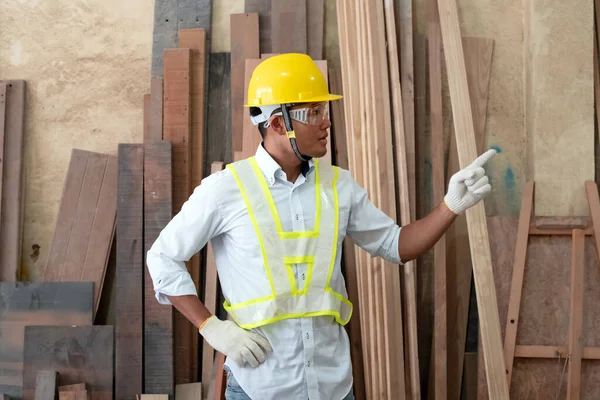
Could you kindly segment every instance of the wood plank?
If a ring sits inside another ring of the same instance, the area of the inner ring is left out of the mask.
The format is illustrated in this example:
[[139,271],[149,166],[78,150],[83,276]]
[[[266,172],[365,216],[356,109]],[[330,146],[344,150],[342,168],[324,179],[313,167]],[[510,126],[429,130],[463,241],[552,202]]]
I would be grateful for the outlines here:
[[[212,248],[212,243],[209,241],[206,252],[206,270],[204,304],[211,314],[216,315],[217,311],[218,278],[216,262]],[[210,382],[213,373],[212,369],[214,364],[214,350],[210,344],[203,339],[202,360],[202,382]],[[211,174],[221,171],[224,167],[224,163],[219,161],[211,163]],[[209,385],[204,385],[202,394],[205,399],[208,395]]]
[[[547,228],[541,229],[536,227],[535,223],[531,223],[529,227],[529,236],[572,236],[572,228]],[[585,235],[590,236],[594,234],[593,227],[589,226],[583,230]]]
[[155,0],[154,5],[154,20],[153,35],[152,54],[151,77],[162,77],[164,72],[164,49],[173,48],[177,47],[178,23],[178,8],[174,6],[172,0]]
[[89,400],[89,396],[87,390],[82,390],[84,391],[67,391],[59,392],[59,400]]
[[530,222],[533,204],[534,182],[530,180],[523,190],[519,223],[516,240],[516,246],[513,270],[512,271],[512,280],[506,325],[504,343],[504,356],[506,367],[506,380],[510,389],[513,366],[520,312],[526,263],[529,232],[528,228]]
[[[480,327],[490,399],[508,399],[508,390],[505,374],[505,364],[502,352],[502,341],[496,292],[491,262],[490,245],[485,215],[484,202],[480,203],[466,211],[467,221],[480,320]],[[438,0],[443,45],[445,54],[455,130],[460,166],[464,168],[477,158],[477,153],[471,104],[468,88],[456,0],[446,1]]]
[[[191,159],[191,169],[189,195],[190,197],[194,189],[200,184],[204,174],[205,142],[205,129],[206,87],[207,35],[205,29],[184,29],[179,31],[179,47],[191,49],[190,111],[191,125],[190,135]],[[198,335],[191,335],[191,378],[194,382],[198,374]],[[195,253],[190,260],[191,277],[198,289],[200,285],[201,263],[200,253]]]
[[213,400],[224,400],[225,398],[224,394],[225,394],[227,378],[227,373],[224,369],[225,357],[222,353],[218,352],[217,351],[217,355],[214,368],[216,375],[214,380],[215,382],[213,394]]
[[143,391],[143,289],[142,285],[144,270],[143,242],[144,194],[144,148],[142,144],[118,144],[118,197],[117,248],[115,317],[115,394],[118,399],[135,400],[135,396]]
[[[271,16],[272,50],[269,52],[278,53],[300,53],[307,54],[307,0],[284,1],[276,0],[272,0],[271,5]],[[263,48],[261,52],[266,52]]]
[[473,352],[466,352],[464,355],[464,387],[463,389],[464,397],[460,397],[466,400],[476,400],[477,398],[478,384],[477,379],[478,373],[477,369],[478,365],[478,358],[477,353]]
[[203,385],[199,382],[194,382],[196,383],[182,384],[176,386],[176,391],[175,400],[202,400],[203,398],[202,393],[202,389]]
[[269,53],[272,51],[271,34],[271,0],[245,0],[245,7],[244,9],[245,13],[258,13],[259,17],[259,43],[260,51],[264,53]]
[[572,400],[581,399],[582,345],[583,313],[583,303],[585,267],[585,236],[582,230],[578,229],[574,229],[572,239],[572,254],[571,277],[569,334],[568,337],[569,363],[567,381],[567,399]]
[[[230,53],[212,53],[210,60],[210,68],[208,112],[208,127],[206,141],[206,153],[204,169],[205,174],[209,174],[212,163],[218,161],[229,163],[233,160],[232,137],[233,131],[231,115],[234,111],[231,105],[231,57]],[[248,110],[244,108],[244,120],[249,118]],[[241,125],[238,129],[242,129]],[[261,136],[256,132],[259,137]]]
[[[190,111],[191,49],[166,49],[164,55],[164,139],[172,141],[173,161],[173,215],[177,214],[189,197],[191,188],[191,153],[190,138],[191,122]],[[174,309],[175,363],[175,384],[194,382],[196,378],[192,375],[193,368],[192,363],[193,338],[198,335],[191,324],[178,310]],[[187,261],[186,266],[189,273],[192,274],[191,263]]]
[[163,136],[163,83],[164,81],[162,77],[152,77],[151,81],[150,106],[150,123],[148,140],[161,140]]
[[148,394],[144,394],[140,396],[140,400],[169,400],[169,395],[162,395]]
[[59,376],[57,371],[53,370],[38,370],[37,373],[35,387],[35,400],[55,400],[58,393],[57,389]]
[[323,59],[324,29],[325,15],[324,10],[325,0],[306,0],[306,6],[307,24],[306,28],[307,32],[307,54],[314,60],[319,60]]
[[[174,368],[173,307],[169,305],[161,305],[155,297],[153,283],[148,268],[144,268],[144,369],[144,388],[146,392],[165,393],[172,396],[175,390],[174,375]],[[144,144],[144,255],[149,250],[161,232],[171,219],[173,207],[172,200],[173,196],[172,179],[172,143],[166,140]]]
[[[448,247],[448,305],[449,337],[448,359],[450,364],[448,385],[449,391],[457,396],[461,394],[461,387],[464,356],[472,281],[472,265],[468,237],[468,230],[465,216],[459,216],[447,232]],[[476,143],[479,154],[484,151],[485,137],[486,115],[493,49],[494,42],[489,39],[470,37],[462,37],[470,96],[472,100],[472,111]],[[446,179],[447,183],[452,175],[460,170],[455,135],[453,131],[450,138],[450,149]]]
[[[239,155],[234,155],[234,159],[243,159],[254,155],[258,146],[261,143],[262,139],[257,127],[252,124],[249,115],[243,120],[243,139],[242,150]],[[249,82],[253,72],[263,59],[246,59],[245,64],[245,86],[244,91],[245,95],[244,102],[247,102],[247,94]]]
[[[558,355],[565,360],[569,355],[568,348],[567,346],[550,346],[528,345],[517,345],[515,351],[515,357],[522,358],[541,358],[556,359]],[[600,347],[582,347],[582,359],[589,360],[600,360]]]
[[[0,304],[0,337],[4,338],[0,342],[0,367],[2,371],[0,379],[0,392],[16,398],[21,398],[22,392],[24,337],[24,328],[28,325],[91,325],[93,321],[93,282],[0,282],[0,296],[3,300]],[[31,385],[35,385],[35,375]]]
[[85,383],[77,383],[79,384],[64,385],[58,386],[58,390],[59,392],[64,391],[87,391],[88,389],[87,384]]
[[177,6],[178,20],[178,29],[180,35],[182,30],[195,29],[204,29],[209,35],[211,30],[212,8],[212,0],[178,0]]
[[230,18],[231,34],[231,67],[230,71],[231,87],[231,123],[232,151],[242,151],[243,137],[243,119],[248,117],[248,110],[244,107],[245,91],[245,60],[249,58],[260,59],[259,34],[259,13],[246,13],[244,14],[231,14]]
[[21,250],[23,230],[24,210],[23,191],[23,171],[24,165],[23,158],[24,136],[25,96],[25,81],[19,80],[5,80],[0,82],[7,84],[7,90],[5,114],[3,173],[2,180],[2,207],[0,211],[0,219],[2,223],[0,230],[0,281],[16,281],[19,277],[22,254]]
[[534,221],[536,228],[541,229],[554,229],[558,228],[563,229],[585,229],[588,224],[588,218],[583,216],[567,216],[563,217],[557,216],[536,216]]
[[24,370],[23,374],[24,400],[34,400],[34,395],[36,374],[39,369],[56,369],[60,375],[59,381],[61,385],[71,384],[85,381],[89,386],[90,400],[109,400],[113,398],[114,326],[106,325],[104,326],[26,326],[25,331]]
[[588,200],[589,213],[591,218],[592,225],[594,232],[594,236],[598,266],[600,269],[600,197],[598,192],[598,188],[597,184],[593,181],[586,181],[585,184],[586,195]]
[[[4,160],[5,133],[6,121],[6,113],[7,91],[7,82],[0,82],[0,228],[2,225],[2,195]],[[5,268],[4,265],[0,270]],[[1,243],[0,245],[0,252],[1,250]],[[14,279],[16,281],[16,275]],[[2,274],[1,270],[0,274]]]
[[143,99],[143,133],[144,141],[146,141],[150,138],[151,126],[151,94],[144,94]]

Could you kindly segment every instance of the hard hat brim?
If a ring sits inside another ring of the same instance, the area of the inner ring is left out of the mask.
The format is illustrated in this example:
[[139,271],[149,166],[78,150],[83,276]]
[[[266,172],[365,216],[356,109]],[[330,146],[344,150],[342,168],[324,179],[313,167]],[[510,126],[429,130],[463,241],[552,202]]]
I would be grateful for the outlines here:
[[[311,98],[303,99],[300,101],[295,101],[291,103],[297,104],[302,103],[316,103],[333,101],[338,100],[343,98],[343,96],[339,95],[332,94],[328,94],[323,96],[318,96]],[[259,107],[273,105],[284,104],[288,104],[291,102],[287,101],[282,102],[272,101],[273,102],[261,103],[249,103],[244,105],[244,107]]]

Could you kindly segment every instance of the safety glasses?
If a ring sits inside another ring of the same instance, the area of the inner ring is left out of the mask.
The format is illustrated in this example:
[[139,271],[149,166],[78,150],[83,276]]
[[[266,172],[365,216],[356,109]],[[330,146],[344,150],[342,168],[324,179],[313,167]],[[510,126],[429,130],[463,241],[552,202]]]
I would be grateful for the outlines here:
[[[319,125],[325,120],[329,118],[327,103],[320,103],[309,107],[305,107],[293,109],[290,109],[289,112],[291,118],[301,123],[309,125]],[[275,116],[282,116],[282,112],[278,112],[273,114],[272,114],[270,119],[264,123],[267,128],[270,124],[271,118]]]

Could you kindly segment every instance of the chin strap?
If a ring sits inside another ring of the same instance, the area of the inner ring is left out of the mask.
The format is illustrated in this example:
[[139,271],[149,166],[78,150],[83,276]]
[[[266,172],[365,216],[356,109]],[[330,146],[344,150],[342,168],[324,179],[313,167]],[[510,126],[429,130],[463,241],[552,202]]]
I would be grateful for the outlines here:
[[309,161],[313,157],[306,156],[300,153],[296,141],[296,135],[294,129],[293,131],[292,123],[288,108],[286,104],[281,104],[282,115],[283,117],[287,136],[289,140],[293,150],[296,156],[302,161]]

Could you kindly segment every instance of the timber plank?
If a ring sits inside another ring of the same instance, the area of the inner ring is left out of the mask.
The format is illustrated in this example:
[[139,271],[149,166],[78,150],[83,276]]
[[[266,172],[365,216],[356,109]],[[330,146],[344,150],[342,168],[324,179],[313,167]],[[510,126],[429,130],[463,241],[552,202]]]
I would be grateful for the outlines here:
[[[206,251],[206,269],[205,288],[204,305],[212,315],[216,315],[217,311],[218,277],[216,263],[210,240]],[[214,349],[203,338],[202,363],[202,382],[210,382],[213,373],[212,369],[214,364]],[[216,161],[211,164],[211,174],[221,171],[224,167],[224,163]],[[203,398],[207,398],[209,388],[208,383],[202,387],[202,394]]]
[[24,370],[23,374],[24,400],[34,400],[36,374],[39,369],[55,369],[59,374],[59,381],[61,385],[77,383],[84,381],[89,385],[88,393],[91,400],[111,400],[113,396],[114,327],[109,325],[102,326],[25,326]]
[[126,400],[135,400],[135,396],[143,391],[143,378],[142,374],[143,356],[143,289],[141,283],[143,279],[143,187],[144,148],[142,144],[118,144],[118,198],[116,288],[115,315],[115,398]]
[[44,274],[44,281],[94,281],[94,316],[98,309],[106,270],[114,235],[117,203],[116,199],[117,189],[117,161],[115,156],[99,153],[73,149],[63,189],[58,217]]
[[573,400],[580,399],[582,391],[581,385],[582,377],[582,355],[583,349],[582,345],[583,315],[583,304],[585,269],[585,233],[580,229],[574,229],[572,237],[572,253],[570,303],[570,317],[568,339],[569,361],[569,368],[567,380],[567,400]]
[[[233,130],[231,114],[235,111],[231,104],[231,92],[230,88],[231,78],[231,57],[230,53],[211,53],[209,73],[210,75],[209,83],[208,108],[207,118],[208,127],[206,141],[206,153],[204,170],[206,175],[210,174],[212,162],[223,161],[226,165],[233,160],[232,135]],[[248,114],[244,114],[244,119],[249,119]],[[242,111],[247,112],[246,107]],[[261,136],[256,132],[259,137]]]
[[[15,398],[22,398],[23,378],[24,328],[28,325],[91,325],[93,321],[93,284],[89,282],[0,282],[0,335],[1,339],[0,344],[0,392]],[[31,385],[35,385],[35,375]]]
[[[0,82],[0,228],[2,225],[2,196],[3,176],[4,154],[5,136],[6,114],[7,88],[6,82]],[[0,269],[0,274],[2,274],[1,270],[7,267],[2,266]],[[0,242],[0,252],[2,247]],[[16,281],[16,275],[15,278]]]
[[211,26],[212,6],[212,0],[178,0],[177,7],[178,19],[178,27],[179,35],[181,35],[181,30],[200,28],[206,30],[209,34]]
[[259,17],[259,44],[261,53],[272,53],[271,32],[271,0],[245,0],[245,7],[244,9],[245,13],[258,13]]
[[163,136],[163,77],[152,77],[151,81],[150,108],[149,135],[148,140],[161,140]]
[[[505,364],[502,352],[502,340],[496,291],[491,261],[490,246],[485,214],[484,203],[480,203],[466,211],[467,221],[480,320],[480,328],[489,396],[493,399],[508,399],[508,388],[505,375]],[[460,166],[465,167],[477,158],[477,153],[471,103],[468,87],[456,0],[444,1],[438,0],[443,45],[445,54],[455,130]]]
[[85,390],[81,390],[83,391],[65,391],[59,392],[59,397],[58,395],[59,400],[89,400],[88,392]]
[[86,391],[88,390],[87,385],[86,383],[77,383],[79,384],[62,385],[58,387],[58,392],[65,391]]
[[[148,268],[144,267],[144,360],[144,388],[146,392],[173,395],[174,390],[173,315],[173,307],[169,305],[161,305],[155,297],[152,279],[149,273]],[[149,250],[161,232],[171,219],[173,207],[172,202],[173,195],[172,182],[172,143],[167,140],[144,144],[144,255]]]
[[[191,49],[166,49],[164,53],[164,128],[163,139],[172,141],[173,161],[173,215],[177,214],[189,197],[191,189],[191,150],[190,141],[191,119],[190,112],[191,92]],[[192,375],[193,368],[192,364],[193,338],[197,336],[196,332],[192,329],[192,324],[175,308],[174,312],[175,318],[174,334],[175,340],[175,384],[194,382],[196,378]],[[192,274],[191,263],[187,261],[186,266],[190,274]]]
[[175,400],[199,400],[203,399],[202,390],[203,386],[199,381],[194,383],[177,385],[176,390]]
[[55,400],[56,396],[58,393],[57,387],[58,385],[58,372],[54,370],[38,370],[37,373],[35,387],[35,400]]
[[151,127],[150,129],[151,123],[151,94],[144,94],[143,99],[143,133],[144,141],[148,141],[150,137]]
[[[190,139],[190,157],[191,168],[189,192],[188,196],[192,194],[194,189],[200,185],[204,172],[205,144],[205,131],[206,85],[207,35],[205,29],[199,28],[195,29],[184,29],[179,31],[179,47],[191,49],[190,97],[190,116],[191,120]],[[192,335],[191,340],[191,376],[194,382],[198,374],[198,335]],[[196,288],[200,287],[201,262],[200,253],[195,253],[190,260],[191,275]]]
[[0,178],[2,182],[0,220],[2,224],[0,228],[0,276],[0,281],[15,281],[19,278],[22,253],[21,250],[24,212],[23,189],[23,157],[24,135],[25,81],[19,80],[6,80],[0,82],[6,84],[6,94],[3,160],[3,174]]
[[[271,5],[271,10],[272,50],[268,53],[300,53],[307,54],[307,0],[284,1],[276,0],[272,0]],[[260,52],[267,53],[263,48]]]
[[[468,231],[465,216],[459,216],[448,230],[446,234],[448,243],[447,255],[448,287],[448,338],[449,344],[448,351],[449,373],[448,389],[452,396],[461,394],[462,375],[471,288],[472,284],[472,265],[469,246]],[[472,112],[478,152],[484,152],[485,136],[486,115],[493,49],[494,42],[490,39],[470,37],[462,37],[470,96],[472,100]],[[450,136],[450,149],[446,182],[459,170],[458,154],[456,144],[456,138],[454,131]]]
[[154,18],[153,37],[152,54],[151,77],[162,77],[164,72],[164,49],[173,48],[177,47],[178,23],[178,8],[174,6],[172,0],[155,0],[154,5]]
[[231,88],[231,103],[232,151],[241,151],[243,142],[243,120],[248,114],[248,110],[244,108],[245,88],[244,80],[245,76],[245,60],[249,58],[257,59],[260,57],[259,36],[259,17],[258,13],[246,13],[244,14],[231,14],[230,18],[231,34],[231,66],[230,70]]
[[306,26],[307,34],[307,54],[314,60],[319,60],[323,59],[324,27],[325,17],[324,10],[325,0],[306,0],[307,28]]

